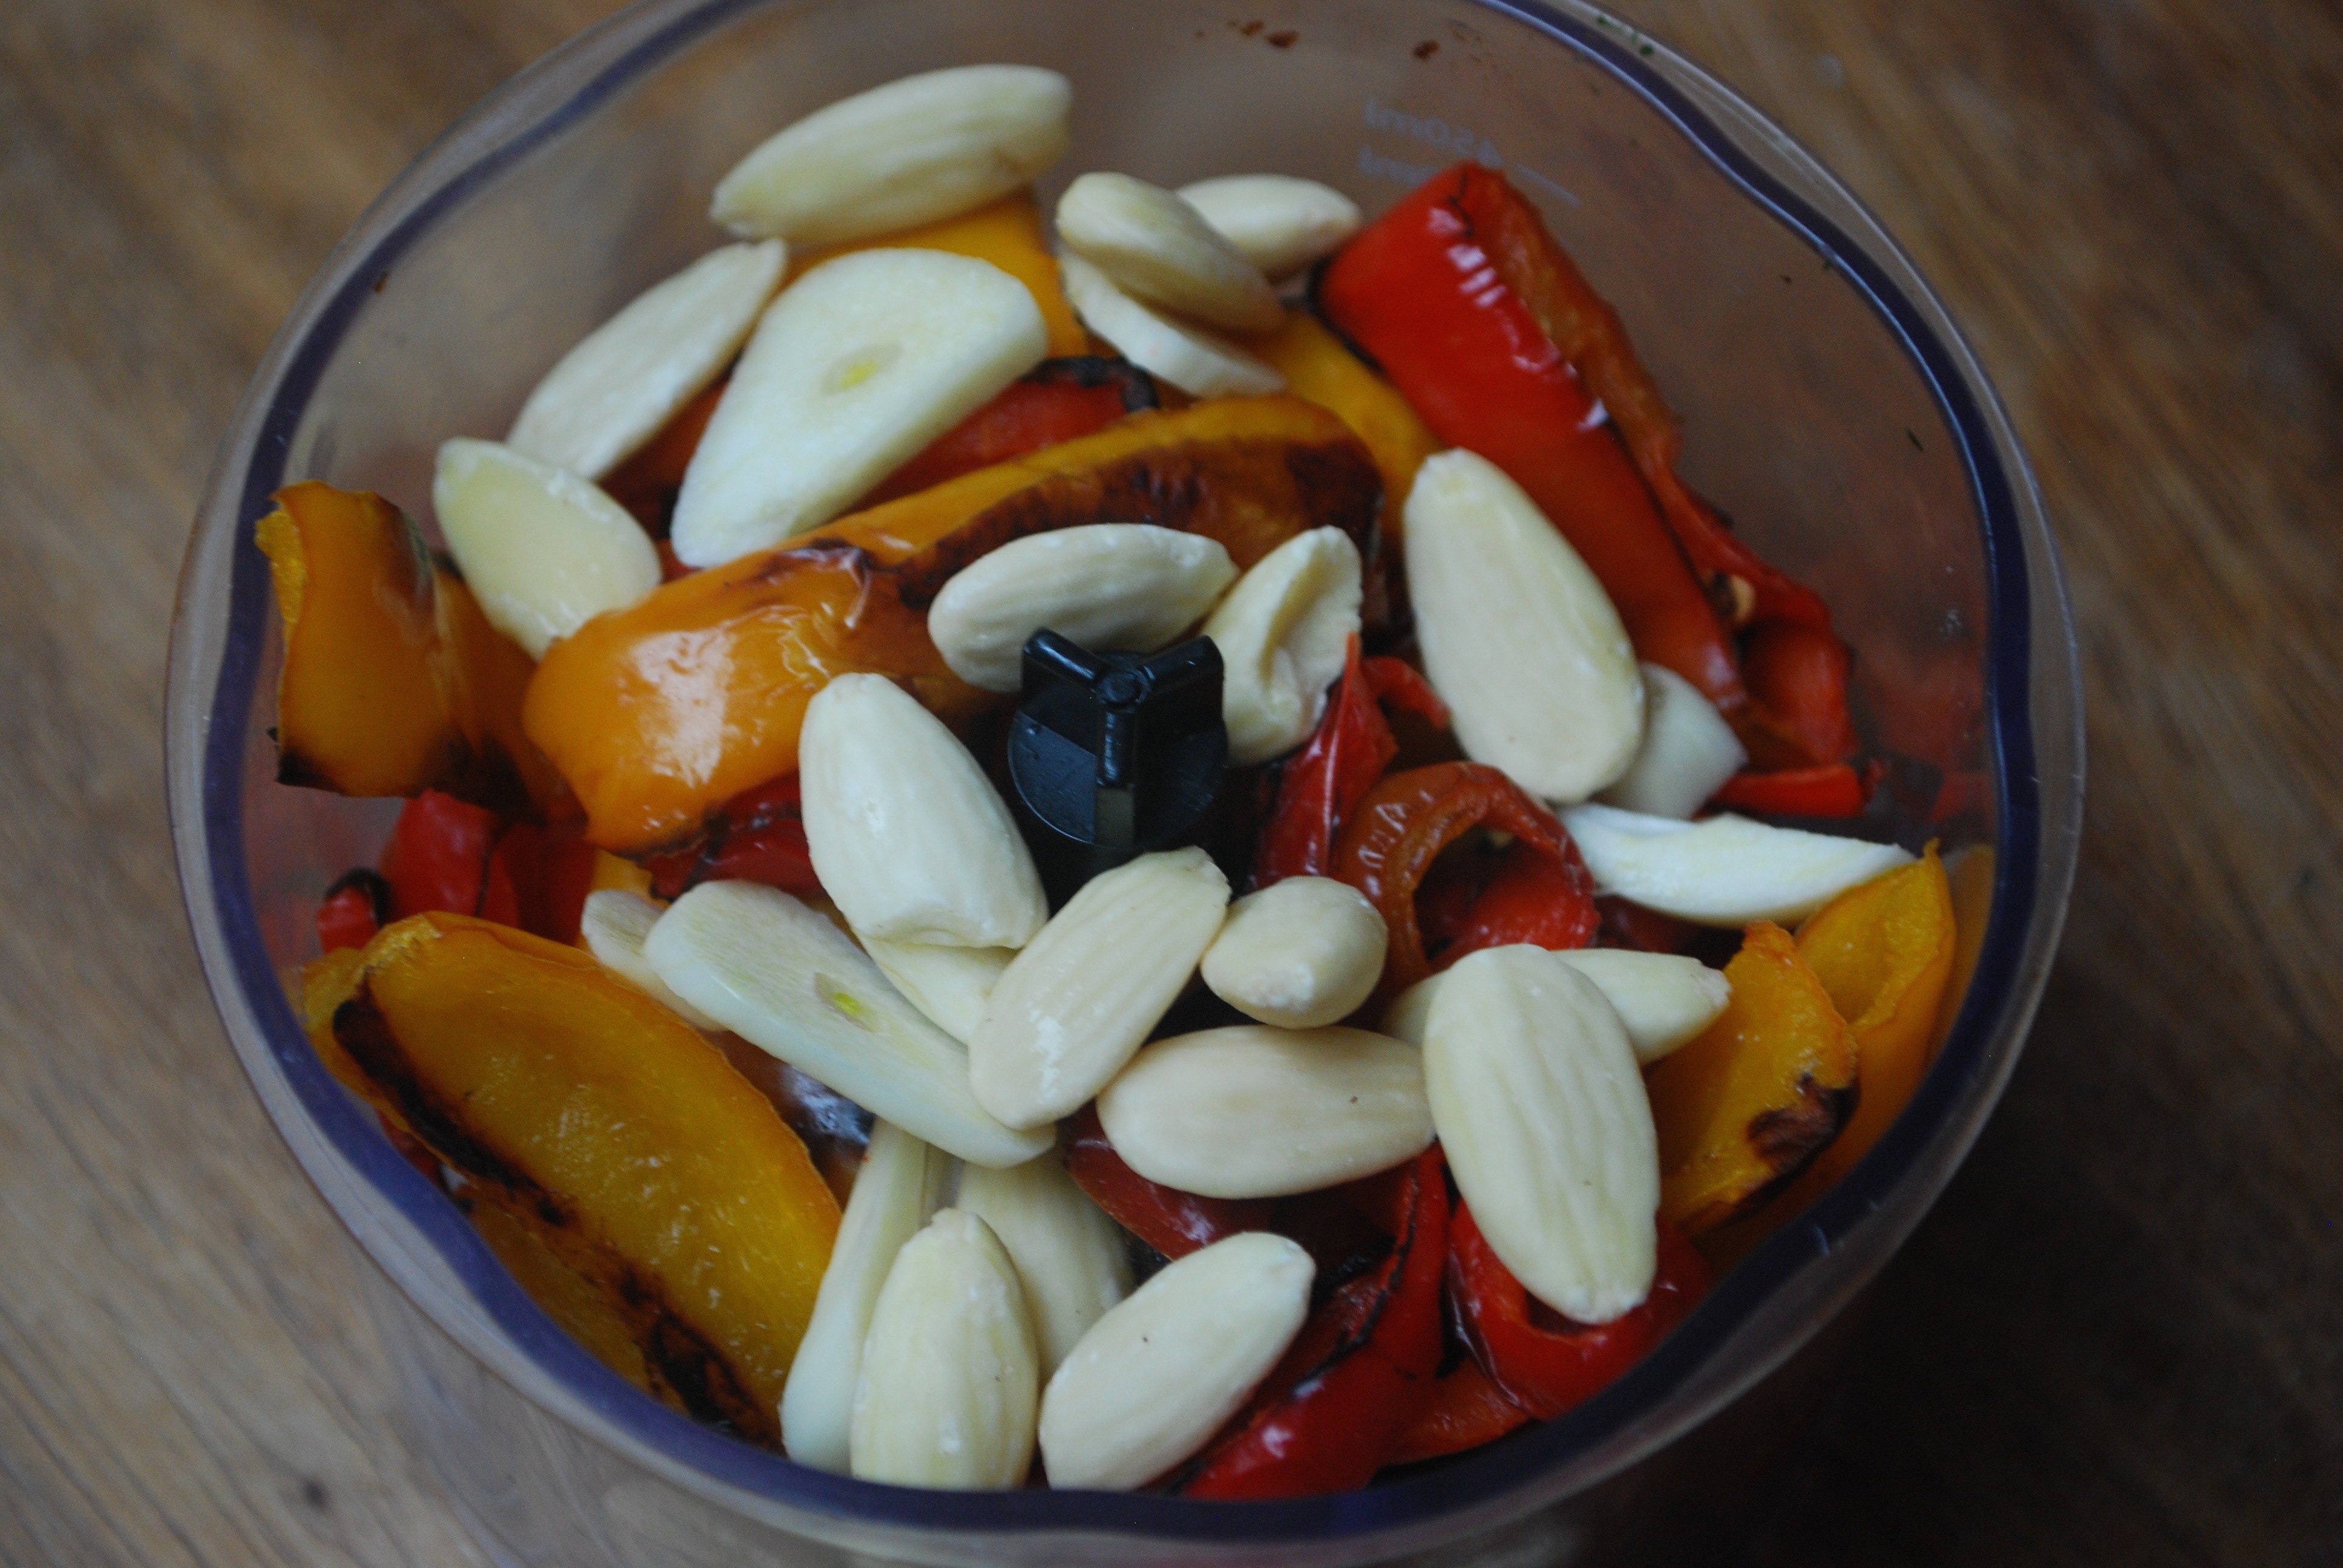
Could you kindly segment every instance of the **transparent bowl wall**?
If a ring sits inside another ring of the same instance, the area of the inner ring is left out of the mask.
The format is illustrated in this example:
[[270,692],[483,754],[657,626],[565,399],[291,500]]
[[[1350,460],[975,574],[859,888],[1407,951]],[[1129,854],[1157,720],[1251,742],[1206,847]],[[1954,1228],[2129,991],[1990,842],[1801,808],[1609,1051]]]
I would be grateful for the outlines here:
[[[1234,1563],[1552,1562],[1632,1532],[1673,1442],[1780,1364],[1872,1276],[1942,1187],[2005,1083],[2037,996],[2065,906],[2080,804],[2078,711],[2071,631],[2039,504],[2002,413],[1940,306],[1882,231],[1822,168],[1734,96],[1668,52],[1586,7],[1322,0],[1230,13],[1178,0],[653,0],[553,54],[469,115],[377,200],[303,298],[255,379],[226,441],[188,554],[175,632],[168,734],[173,818],[192,921],[228,1033],[286,1141],[368,1256],[377,1318],[409,1394],[413,1429],[488,1543],[509,1560],[582,1564]],[[1998,876],[1985,947],[1960,1020],[1908,1114],[1845,1183],[1742,1264],[1657,1352],[1590,1405],[1454,1462],[1349,1496],[1252,1506],[1047,1493],[965,1496],[877,1487],[801,1469],[675,1416],[594,1362],[517,1289],[447,1200],[403,1161],[313,1059],[287,1001],[285,980],[315,951],[314,900],[334,874],[375,856],[393,806],[278,787],[267,733],[278,650],[265,566],[249,538],[275,487],[305,477],[377,490],[426,517],[432,452],[450,434],[499,435],[542,370],[618,304],[719,240],[702,216],[715,178],[771,128],[836,97],[914,70],[990,59],[1044,63],[1074,80],[1076,148],[1061,170],[1121,169],[1162,184],[1258,168],[1324,179],[1375,210],[1462,156],[1503,166],[1615,304],[1688,429],[1688,473],[1770,557],[1823,590],[1859,653],[1859,697],[1877,738],[1946,769],[1990,768]],[[1966,701],[1986,716],[1958,746],[1929,717]]]

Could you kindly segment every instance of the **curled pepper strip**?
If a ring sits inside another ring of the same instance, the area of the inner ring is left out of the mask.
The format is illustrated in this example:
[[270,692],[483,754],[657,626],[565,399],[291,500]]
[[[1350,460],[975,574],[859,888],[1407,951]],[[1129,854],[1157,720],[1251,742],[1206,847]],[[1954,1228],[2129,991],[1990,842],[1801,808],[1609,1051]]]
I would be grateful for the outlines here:
[[1326,874],[1336,833],[1395,756],[1397,748],[1383,707],[1414,713],[1441,728],[1450,723],[1447,707],[1418,671],[1397,658],[1363,657],[1358,637],[1350,641],[1344,672],[1311,740],[1284,765],[1279,778],[1275,802],[1256,849],[1255,885],[1262,888],[1290,877]]
[[1493,1381],[1476,1361],[1464,1354],[1437,1379],[1430,1397],[1413,1422],[1401,1433],[1387,1462],[1393,1465],[1417,1462],[1479,1447],[1523,1425],[1532,1416]]
[[802,897],[820,897],[824,892],[813,869],[802,821],[799,776],[793,770],[733,798],[724,805],[699,840],[684,849],[643,858],[641,864],[650,872],[654,895],[670,901],[703,881],[727,879],[756,881]]
[[1342,1285],[1314,1312],[1292,1347],[1182,1490],[1189,1496],[1229,1499],[1259,1499],[1320,1494],[1362,1487],[1386,1463],[1431,1393],[1441,1354],[1443,1281],[1449,1208],[1443,1161],[1435,1148],[1417,1158],[1402,1174],[1393,1247],[1379,1269]]
[[1268,1229],[1273,1208],[1269,1201],[1212,1199],[1163,1186],[1140,1176],[1122,1161],[1106,1136],[1094,1106],[1087,1106],[1070,1121],[1063,1147],[1067,1171],[1074,1181],[1111,1218],[1169,1259],[1175,1260],[1238,1232]]
[[[1378,782],[1360,801],[1335,846],[1330,874],[1361,890],[1383,915],[1389,932],[1388,954],[1379,995],[1389,998],[1433,972],[1416,909],[1416,894],[1441,852],[1478,827],[1511,833],[1516,841],[1512,850],[1542,857],[1561,868],[1559,876],[1537,875],[1537,883],[1553,902],[1537,927],[1559,939],[1544,945],[1584,946],[1598,927],[1592,878],[1558,819],[1494,767],[1454,761],[1395,773]],[[1481,928],[1483,941],[1515,929],[1493,916]],[[1461,937],[1440,956],[1450,960],[1468,950]],[[1464,922],[1467,934],[1476,927],[1478,902]],[[1503,896],[1513,900],[1521,890],[1509,885]],[[1503,935],[1502,940],[1524,940],[1528,937]]]
[[1563,1318],[1530,1300],[1525,1288],[1490,1249],[1467,1207],[1460,1201],[1451,1220],[1449,1287],[1475,1356],[1499,1389],[1535,1417],[1551,1420],[1584,1402],[1621,1376],[1669,1332],[1707,1290],[1708,1267],[1688,1241],[1663,1221],[1659,1224],[1658,1268],[1645,1302],[1610,1323],[1585,1326]]

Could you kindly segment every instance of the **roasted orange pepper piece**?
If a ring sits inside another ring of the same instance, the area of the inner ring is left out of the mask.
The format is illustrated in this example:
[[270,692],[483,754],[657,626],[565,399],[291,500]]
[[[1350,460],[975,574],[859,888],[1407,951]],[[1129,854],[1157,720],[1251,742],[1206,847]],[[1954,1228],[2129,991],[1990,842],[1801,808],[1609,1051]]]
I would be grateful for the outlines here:
[[1042,315],[1051,357],[1090,354],[1089,338],[1063,293],[1057,260],[1049,248],[1037,203],[1029,190],[1017,192],[967,214],[863,241],[811,250],[791,258],[790,279],[836,256],[865,250],[889,248],[917,248],[944,251],[990,262],[1026,285]]
[[1384,489],[1383,536],[1386,543],[1396,542],[1403,507],[1421,463],[1445,447],[1396,388],[1368,367],[1309,312],[1289,311],[1283,325],[1271,334],[1246,339],[1246,347],[1278,369],[1286,378],[1288,393],[1334,412],[1373,453]]
[[795,1132],[699,1032],[572,948],[466,916],[429,912],[387,926],[360,955],[334,954],[313,967],[304,1002],[314,1030],[330,1001],[328,1033],[361,1091],[473,1184],[568,1274],[594,1287],[638,1349],[650,1391],[696,1418],[728,1422],[754,1442],[779,1443],[778,1401],[834,1241],[840,1209]]
[[1663,1173],[1661,1215],[1688,1235],[1699,1235],[1753,1208],[1806,1166],[1839,1133],[1856,1104],[1859,1062],[1855,1043],[1824,984],[1802,958],[1789,933],[1769,921],[1750,925],[1740,951],[1725,968],[1733,996],[1726,1008],[1704,1033],[1656,1064],[1646,1074]]

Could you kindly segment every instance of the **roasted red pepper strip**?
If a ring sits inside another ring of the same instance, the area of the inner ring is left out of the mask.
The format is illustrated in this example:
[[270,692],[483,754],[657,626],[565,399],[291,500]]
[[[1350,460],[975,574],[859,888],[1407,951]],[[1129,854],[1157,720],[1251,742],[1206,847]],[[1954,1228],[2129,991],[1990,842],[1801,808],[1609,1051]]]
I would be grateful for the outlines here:
[[[679,409],[647,445],[614,467],[601,481],[601,487],[636,518],[657,540],[665,541],[686,470],[729,384],[729,372]],[[674,562],[669,576],[682,575],[691,569]],[[661,549],[663,564],[672,561],[671,553]]]
[[344,874],[329,887],[320,904],[317,920],[321,949],[325,952],[364,946],[391,917],[391,893],[387,883],[376,870],[360,867]]
[[1496,871],[1471,905],[1460,928],[1433,960],[1434,969],[1445,969],[1468,953],[1493,947],[1528,944],[1562,951],[1589,946],[1600,924],[1593,879],[1574,844],[1564,839],[1564,852],[1560,858],[1524,839],[1509,846],[1499,859]]
[[382,858],[381,872],[390,887],[392,916],[397,919],[432,910],[474,915],[507,925],[518,924],[518,902],[508,868],[496,861],[493,853],[508,825],[495,813],[435,789],[411,798],[402,809]]
[[1513,197],[1500,176],[1468,164],[1436,176],[1357,236],[1321,270],[1315,299],[1330,323],[1373,357],[1440,438],[1486,457],[1518,482],[1592,568],[1618,610],[1640,656],[1677,671],[1730,714],[1745,700],[1732,638],[1634,462],[1591,387],[1499,269],[1493,237],[1483,232],[1492,196]]
[[1674,1327],[1707,1290],[1707,1264],[1675,1229],[1659,1221],[1658,1269],[1650,1294],[1642,1305],[1612,1322],[1597,1325],[1576,1324],[1531,1301],[1525,1289],[1490,1249],[1465,1205],[1458,1203],[1451,1221],[1449,1287],[1475,1356],[1503,1392],[1539,1419],[1553,1419],[1591,1398],[1633,1366]]
[[1528,1412],[1513,1402],[1469,1355],[1436,1380],[1430,1398],[1408,1428],[1400,1434],[1387,1462],[1403,1465],[1463,1452],[1492,1442],[1532,1419]]
[[1394,773],[1374,785],[1348,819],[1335,847],[1328,874],[1359,888],[1382,912],[1390,933],[1386,964],[1378,995],[1390,997],[1433,972],[1416,909],[1416,893],[1442,851],[1478,827],[1501,830],[1565,868],[1569,876],[1555,884],[1557,894],[1582,905],[1584,934],[1590,939],[1596,926],[1591,878],[1559,820],[1497,769],[1472,762],[1451,762]]
[[1799,769],[1846,759],[1860,744],[1847,707],[1852,653],[1830,632],[1786,620],[1758,624],[1746,638],[1743,650],[1744,670],[1755,712],[1739,729],[1755,766],[1765,770]]
[[1405,1172],[1404,1201],[1390,1252],[1380,1269],[1342,1285],[1315,1312],[1230,1432],[1211,1449],[1183,1490],[1187,1495],[1227,1499],[1259,1499],[1321,1494],[1362,1487],[1389,1461],[1400,1435],[1412,1424],[1433,1388],[1442,1349],[1442,1297],[1449,1206],[1443,1158],[1435,1148],[1420,1156]]
[[1075,1181],[1113,1220],[1169,1259],[1176,1259],[1238,1232],[1268,1229],[1273,1205],[1264,1201],[1242,1201],[1208,1198],[1163,1186],[1138,1175],[1121,1158],[1107,1139],[1094,1107],[1086,1106],[1069,1124],[1063,1149],[1067,1170]]
[[1382,705],[1414,713],[1443,728],[1450,721],[1446,707],[1418,670],[1396,658],[1363,657],[1359,638],[1351,638],[1345,669],[1310,741],[1282,766],[1274,804],[1257,847],[1253,878],[1258,888],[1294,876],[1325,874],[1336,832],[1398,751]]
[[1601,921],[1594,945],[1656,953],[1681,954],[1700,936],[1700,927],[1613,896],[1601,896],[1596,900]]
[[889,477],[859,505],[872,505],[911,493],[1039,449],[1094,433],[1136,407],[1152,407],[1155,396],[1138,370],[1120,360],[1085,358],[1046,361],[1025,377],[1011,385],[933,442]]
[[799,775],[793,771],[736,796],[722,808],[699,841],[680,850],[642,858],[641,864],[652,873],[654,895],[670,900],[703,881],[724,879],[757,881],[801,897],[821,897],[822,888],[813,869],[802,822]]
[[591,889],[597,851],[583,837],[583,820],[575,819],[545,827],[524,822],[512,824],[498,840],[491,860],[492,878],[499,869],[516,893],[516,922],[523,930],[558,942],[573,943],[578,940],[583,904]]
[[1848,763],[1839,762],[1802,769],[1774,772],[1744,772],[1727,780],[1709,803],[1727,810],[1817,819],[1842,819],[1858,816],[1865,810],[1878,776],[1876,768],[1859,769]]

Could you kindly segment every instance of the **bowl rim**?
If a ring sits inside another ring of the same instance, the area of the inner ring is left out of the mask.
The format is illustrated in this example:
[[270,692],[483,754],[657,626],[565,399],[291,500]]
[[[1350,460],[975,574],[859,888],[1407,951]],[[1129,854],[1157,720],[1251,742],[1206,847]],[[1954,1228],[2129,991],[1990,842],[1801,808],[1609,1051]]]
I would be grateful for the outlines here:
[[[1604,70],[1665,118],[1751,200],[1811,245],[1864,296],[1931,388],[1968,478],[1986,547],[1987,729],[2000,812],[1991,914],[1965,1005],[1911,1104],[1874,1150],[1801,1218],[1757,1248],[1632,1372],[1577,1411],[1422,1473],[1340,1496],[1242,1504],[1085,1492],[940,1493],[851,1481],[741,1443],[667,1408],[595,1361],[521,1291],[445,1193],[404,1161],[313,1054],[263,943],[248,882],[242,816],[247,717],[267,639],[268,571],[249,534],[280,482],[302,411],[374,286],[409,246],[505,168],[717,29],[775,0],[647,0],[557,48],[466,114],[376,199],[318,272],[256,370],[206,487],[174,614],[166,749],[182,890],[221,1019],[280,1133],[358,1242],[404,1286],[414,1277],[417,1247],[480,1314],[461,1323],[407,1289],[408,1298],[507,1382],[591,1437],[700,1494],[799,1532],[846,1539],[872,1528],[982,1535],[1053,1532],[1212,1549],[1333,1540],[1378,1553],[1486,1527],[1601,1482],[1705,1419],[1787,1358],[1872,1276],[1942,1191],[2007,1082],[2041,990],[2071,888],[2081,801],[2080,673],[2064,584],[2033,477],[1996,395],[1943,306],[1885,230],[1822,164],[1722,84],[1664,45],[1580,0],[1471,0]],[[1842,1248],[1856,1251],[1822,1310],[1767,1315],[1786,1285]],[[358,1187],[412,1231],[395,1236]]]

